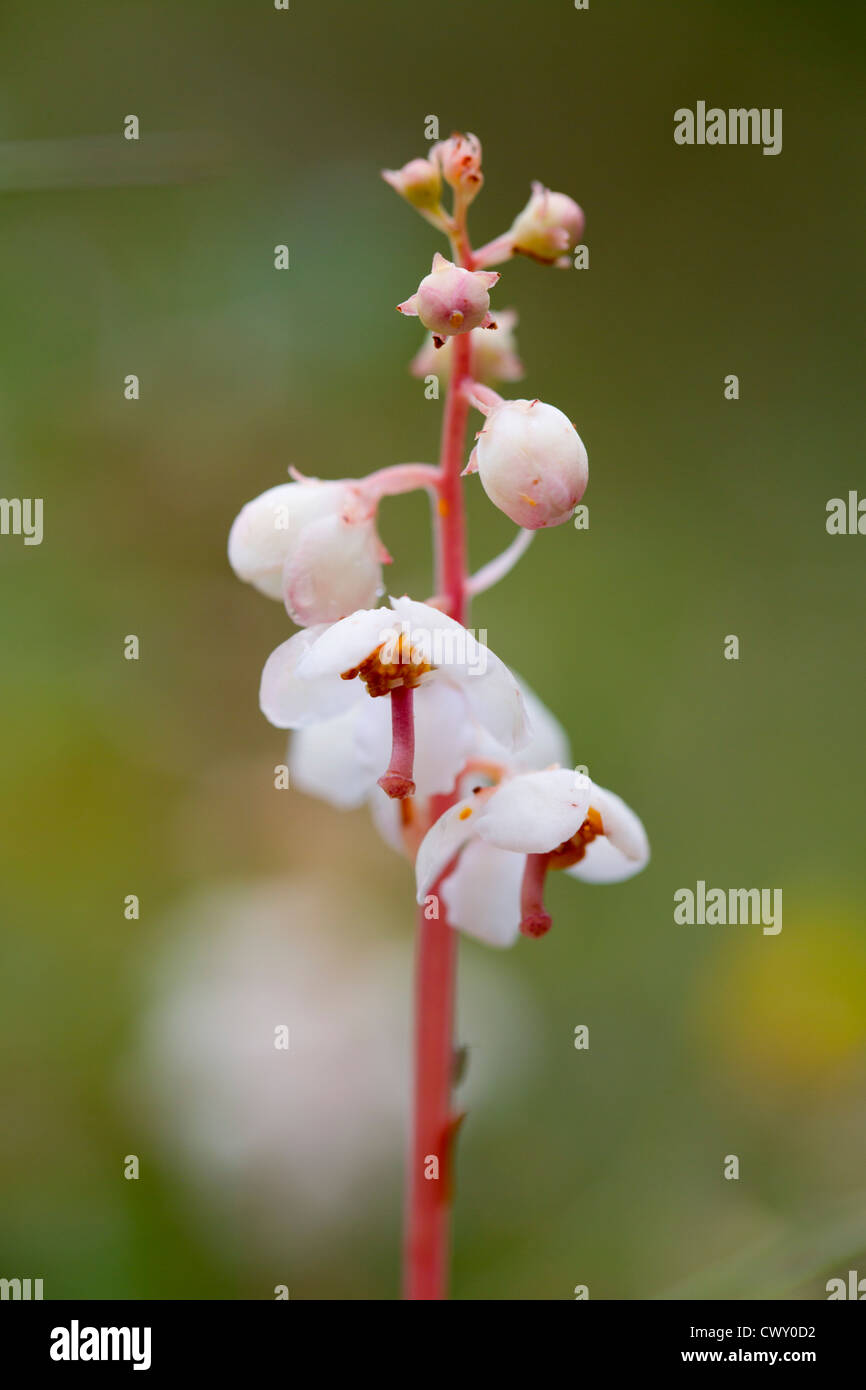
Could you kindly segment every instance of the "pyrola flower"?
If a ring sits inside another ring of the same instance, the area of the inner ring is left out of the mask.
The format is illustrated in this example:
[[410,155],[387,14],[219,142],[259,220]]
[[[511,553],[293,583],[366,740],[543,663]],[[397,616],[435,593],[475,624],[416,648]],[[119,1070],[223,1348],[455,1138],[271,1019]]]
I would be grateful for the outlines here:
[[532,530],[559,525],[567,521],[584,493],[588,479],[587,452],[574,425],[559,409],[536,400],[503,401],[491,390],[470,388],[470,398],[488,417],[464,472],[477,472],[490,500],[521,527]]
[[422,903],[459,853],[460,861],[441,887],[451,923],[492,944],[512,945],[519,932],[534,937],[544,935],[552,924],[543,902],[544,880],[549,869],[561,869],[590,883],[620,882],[639,872],[649,860],[649,845],[641,821],[619,797],[570,769],[551,768],[509,776],[494,786],[479,787],[453,805],[431,827],[421,844],[416,861],[417,899]]
[[469,332],[476,328],[493,328],[495,324],[489,313],[489,290],[500,278],[498,272],[484,271],[470,271],[457,266],[437,252],[433,258],[431,273],[422,280],[416,293],[396,307],[402,314],[419,317],[422,323],[432,332],[435,346],[440,348],[447,337]]
[[578,204],[565,194],[551,191],[538,182],[533,182],[531,199],[515,220],[509,232],[513,252],[526,255],[545,264],[569,264],[567,255],[582,239],[585,223],[584,213]]
[[[514,749],[528,740],[526,713],[518,684],[503,663],[459,623],[430,606],[404,597],[391,599],[392,608],[361,610],[329,627],[318,626],[296,634],[272,653],[263,671],[260,696],[261,709],[275,727],[297,729],[335,719],[358,702],[389,696],[392,740],[390,764],[378,782],[388,795],[400,799],[415,794],[415,691],[423,688],[425,720],[440,730],[424,753],[435,761],[443,756],[464,760],[459,736],[454,741],[454,749],[444,756],[448,735],[475,720],[504,746]],[[436,686],[445,686],[460,697],[449,705],[441,690],[433,704],[428,696]],[[352,777],[358,768],[350,763]]]
[[[521,379],[524,374],[523,365],[518,355],[514,331],[518,316],[514,309],[497,311],[495,324],[486,330],[474,330],[472,337],[472,373],[475,379],[483,383],[496,381],[509,382]],[[451,339],[447,340],[441,348],[437,349],[431,337],[427,339],[411,363],[410,370],[413,375],[422,379],[430,375],[437,375],[446,380],[450,377],[452,349]]]
[[307,479],[276,485],[245,505],[232,525],[228,545],[229,561],[239,577],[270,597],[283,600],[293,620],[302,625],[331,622],[373,602],[383,589],[381,565],[387,557],[376,531],[374,503],[355,482]]
[[442,182],[440,168],[437,162],[432,159],[417,158],[408,162],[399,170],[382,170],[382,177],[399,194],[418,210],[427,213],[435,213],[439,210]]
[[482,146],[476,135],[455,133],[448,139],[436,144],[431,152],[431,158],[439,161],[445,181],[463,198],[464,203],[470,202],[479,191],[483,183],[481,168]]

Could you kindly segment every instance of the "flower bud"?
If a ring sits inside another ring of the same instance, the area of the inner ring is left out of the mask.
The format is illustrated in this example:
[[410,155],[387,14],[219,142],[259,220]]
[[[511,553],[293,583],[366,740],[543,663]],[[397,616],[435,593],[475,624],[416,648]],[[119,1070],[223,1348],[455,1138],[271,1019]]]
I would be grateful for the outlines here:
[[548,190],[541,183],[533,182],[531,199],[515,220],[510,231],[514,252],[526,255],[545,264],[558,263],[579,243],[583,235],[585,223],[583,211],[576,202],[566,195]]
[[[511,308],[497,312],[495,327],[485,331],[472,330],[472,376],[482,383],[514,381],[521,379],[524,374],[523,365],[518,355],[514,330],[517,320],[517,312]],[[412,375],[423,379],[429,375],[438,375],[447,381],[451,370],[452,348],[450,338],[440,350],[436,350],[431,338],[427,338],[412,362],[410,368]]]
[[448,140],[440,142],[433,147],[431,158],[439,161],[445,181],[463,197],[464,203],[471,201],[484,183],[481,168],[482,149],[480,142],[475,135],[454,133]]
[[408,162],[399,170],[382,170],[382,177],[396,192],[417,209],[423,212],[435,212],[439,209],[442,183],[439,165],[433,159],[417,158]]
[[586,450],[573,424],[559,409],[539,401],[513,400],[492,405],[466,470],[478,473],[487,496],[519,526],[531,530],[560,525],[567,521],[583,495],[588,481],[588,464]]
[[500,278],[498,272],[466,270],[457,266],[437,252],[434,256],[431,273],[422,280],[416,293],[397,307],[401,313],[419,317],[422,323],[433,333],[435,346],[440,348],[447,337],[465,333],[479,327],[486,328],[496,326],[489,313],[489,290]]
[[268,597],[284,600],[292,620],[302,625],[334,621],[357,608],[369,606],[382,590],[381,564],[384,553],[375,528],[375,511],[351,483],[305,479],[275,486],[244,506],[231,528],[228,546],[229,561],[239,578],[252,584]]
[[294,622],[301,626],[335,622],[358,609],[370,607],[383,591],[381,562],[382,550],[372,518],[354,520],[350,508],[318,519],[302,529],[296,545],[286,559],[282,576],[282,593],[288,613]]

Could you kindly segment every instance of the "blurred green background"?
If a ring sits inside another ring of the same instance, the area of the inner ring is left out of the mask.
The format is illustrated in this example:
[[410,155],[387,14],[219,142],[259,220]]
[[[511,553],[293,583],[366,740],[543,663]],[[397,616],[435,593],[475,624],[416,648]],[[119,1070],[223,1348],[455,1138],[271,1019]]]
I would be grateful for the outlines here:
[[[437,3],[203,3],[43,5],[6,0],[0,114],[2,495],[45,498],[45,543],[2,537],[2,1084],[0,1275],[44,1277],[46,1297],[267,1298],[284,1282],[295,1299],[397,1297],[412,879],[367,822],[272,788],[284,741],[256,709],[261,664],[291,629],[284,612],[235,580],[224,557],[228,527],[242,503],[297,468],[327,478],[436,455],[440,411],[405,370],[421,335],[392,309],[425,274],[439,239],[378,178],[424,150],[424,116],[481,136],[487,182],[471,218],[477,243],[507,227],[537,177],[584,205],[591,269],[560,274],[525,262],[506,265],[495,303],[518,307],[526,394],[559,404],[576,422],[590,453],[590,530],[543,533],[515,573],[475,605],[473,620],[564,721],[578,760],[641,812],[654,849],[650,869],[625,886],[597,890],[558,877],[549,890],[555,931],[504,954],[464,941],[461,1039],[470,1045],[468,1118],[460,1135],[454,1266],[455,1298],[567,1299],[584,1282],[593,1298],[824,1296],[824,1279],[866,1264],[866,952],[863,838],[863,538],[826,535],[826,500],[865,488],[857,404],[862,394],[862,186],[853,149],[863,125],[863,12],[845,2],[677,3]],[[784,109],[784,150],[678,148],[672,111],[698,101]],[[783,888],[785,928],[675,926],[672,893],[695,883]],[[382,520],[396,592],[430,593],[426,504],[389,501]],[[473,565],[496,553],[513,528],[468,482]],[[277,1009],[293,1029],[293,1049],[276,1075],[270,1038]],[[142,121],[138,145],[120,138],[127,113]],[[292,269],[273,270],[273,245],[286,242]],[[140,894],[141,920],[123,919],[125,894]],[[122,399],[129,372],[141,376],[140,402]],[[140,636],[141,660],[122,660],[127,633]],[[722,659],[727,633],[740,636],[740,662]],[[139,1155],[141,1179],[123,1180],[124,1155]],[[590,1051],[574,1051],[575,1025],[590,1026]],[[740,401],[722,398],[729,372],[740,375]],[[729,1153],[740,1156],[740,1181],[721,1176]]]

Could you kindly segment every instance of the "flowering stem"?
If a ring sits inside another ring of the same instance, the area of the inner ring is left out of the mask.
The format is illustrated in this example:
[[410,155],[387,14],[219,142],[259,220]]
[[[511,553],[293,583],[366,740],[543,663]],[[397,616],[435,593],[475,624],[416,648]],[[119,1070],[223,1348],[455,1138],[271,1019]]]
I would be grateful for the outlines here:
[[467,575],[465,523],[461,476],[463,462],[463,449],[470,402],[461,390],[464,382],[471,379],[470,367],[471,355],[470,334],[454,337],[452,348],[452,371],[445,405],[440,462],[441,473],[437,531],[437,593],[444,595],[450,616],[465,625],[467,613],[466,579]]
[[427,919],[423,907],[419,911],[416,966],[414,1111],[408,1191],[408,1216],[405,1252],[405,1297],[411,1300],[440,1300],[447,1297],[450,1211],[452,1182],[450,1177],[451,1143],[455,1126],[451,1111],[453,1005],[457,948],[456,933],[444,917]]
[[[447,1297],[450,1207],[452,1198],[452,1143],[457,1124],[451,1105],[454,1050],[452,1041],[457,948],[455,931],[448,922],[438,883],[433,894],[440,915],[428,919],[422,906],[419,916],[416,969],[413,1109],[405,1254],[405,1296],[412,1300],[440,1300]],[[452,339],[452,370],[445,403],[440,456],[439,496],[435,519],[437,588],[451,617],[465,624],[468,604],[465,521],[461,477],[469,403],[461,388],[471,377],[470,333]],[[462,264],[471,269],[472,255],[464,230],[455,246]],[[447,808],[451,798],[435,798],[434,819]]]

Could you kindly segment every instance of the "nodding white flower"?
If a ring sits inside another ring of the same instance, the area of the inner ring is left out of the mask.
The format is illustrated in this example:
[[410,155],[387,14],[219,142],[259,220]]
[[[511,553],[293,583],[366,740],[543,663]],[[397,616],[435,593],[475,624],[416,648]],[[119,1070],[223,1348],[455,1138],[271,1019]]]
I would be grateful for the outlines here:
[[464,472],[477,472],[490,500],[521,527],[531,530],[559,525],[569,520],[588,483],[588,461],[585,447],[573,423],[557,408],[536,400],[502,400],[494,391],[469,387],[470,400],[488,417]]
[[544,880],[549,869],[562,869],[586,882],[607,883],[625,880],[640,871],[649,860],[649,847],[643,824],[618,796],[570,769],[553,768],[510,776],[503,768],[503,780],[491,786],[479,786],[448,809],[429,829],[420,846],[416,861],[417,896],[422,905],[457,855],[461,858],[440,888],[451,923],[493,945],[512,945],[519,933],[534,937],[544,935],[552,924],[543,902]]
[[430,157],[438,162],[447,183],[462,197],[464,205],[469,203],[480,190],[483,183],[483,175],[481,171],[482,150],[481,143],[475,135],[455,133],[448,139],[433,146]]
[[433,258],[431,273],[422,280],[416,293],[397,307],[399,312],[411,316],[417,316],[432,333],[434,346],[441,347],[447,337],[470,332],[476,328],[491,328],[496,326],[489,312],[489,289],[500,279],[498,271],[470,271],[457,266],[437,252]]
[[232,526],[228,544],[229,561],[238,576],[272,598],[283,600],[292,619],[300,625],[332,622],[372,603],[383,591],[382,564],[388,558],[376,531],[376,506],[360,486],[349,481],[323,481],[307,478],[274,486],[244,506]]
[[578,204],[565,194],[551,191],[538,182],[533,182],[531,199],[512,224],[509,234],[513,252],[526,255],[544,264],[569,264],[567,254],[582,240],[585,224],[584,213]]
[[382,170],[382,177],[396,192],[418,210],[427,213],[436,213],[439,209],[442,185],[442,178],[439,164],[432,158],[417,158],[408,162],[398,170]]
[[[392,608],[361,610],[327,628],[321,625],[296,634],[271,654],[262,674],[260,706],[271,723],[280,728],[301,729],[328,721],[329,737],[334,738],[334,721],[359,703],[376,704],[383,696],[390,696],[391,759],[377,784],[398,800],[415,795],[416,723],[415,694],[423,749],[419,751],[419,775],[423,772],[425,793],[450,789],[465,760],[466,742],[476,721],[506,748],[520,748],[529,737],[525,709],[518,683],[497,656],[458,623],[431,606],[404,597],[391,599]],[[362,787],[368,792],[376,783],[374,772],[361,758],[342,763],[334,756],[334,779],[349,778],[345,804],[350,804]],[[357,739],[363,748],[364,737],[348,718],[334,741],[335,754]],[[321,766],[322,748],[308,747],[314,766]]]
[[[511,308],[497,312],[495,325],[486,330],[476,329],[471,335],[472,376],[481,383],[515,381],[524,377],[524,367],[518,355],[514,331],[518,318],[517,312]],[[450,338],[437,350],[431,335],[425,342],[411,363],[410,370],[413,375],[422,379],[430,375],[438,375],[447,381],[451,373],[452,346]]]
[[[445,711],[427,744],[428,776],[417,775],[418,789],[415,799],[397,802],[387,797],[377,785],[368,798],[357,777],[355,801],[335,800],[332,790],[335,759],[322,736],[317,749],[309,738],[319,730],[301,730],[293,735],[289,757],[290,777],[295,787],[340,806],[360,805],[366,798],[375,828],[390,848],[414,861],[419,846],[439,810],[429,798],[435,794],[463,795],[474,787],[517,772],[539,770],[554,763],[566,765],[570,760],[570,748],[565,730],[525,681],[515,675],[527,715],[528,737],[519,749],[508,749],[478,723],[466,721],[456,730],[452,713],[449,740],[459,739],[454,751],[441,737],[449,711]],[[362,738],[343,745],[345,757],[366,764],[370,759],[363,746],[370,729],[363,729]],[[385,745],[380,743],[379,766]],[[437,695],[436,687],[428,695]]]

